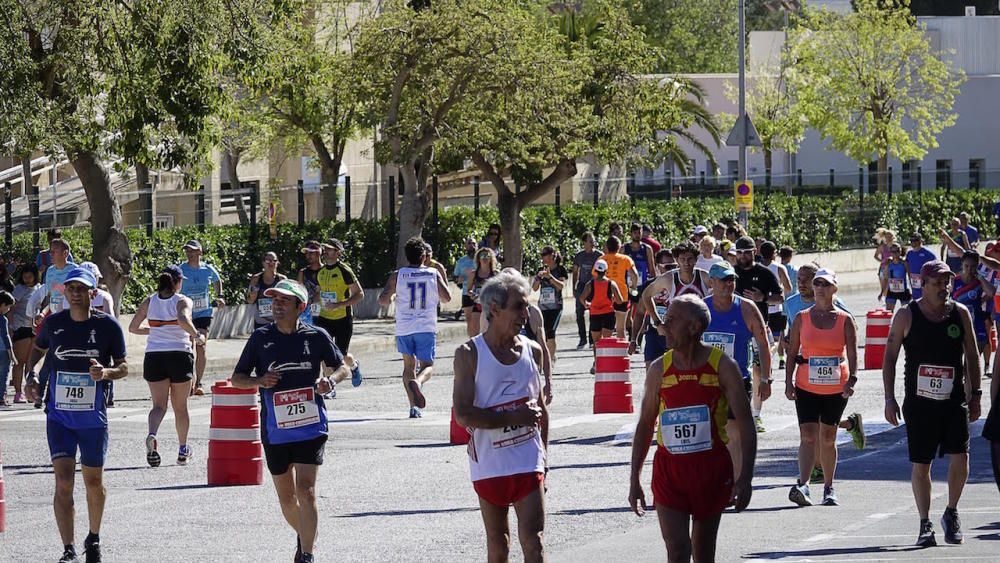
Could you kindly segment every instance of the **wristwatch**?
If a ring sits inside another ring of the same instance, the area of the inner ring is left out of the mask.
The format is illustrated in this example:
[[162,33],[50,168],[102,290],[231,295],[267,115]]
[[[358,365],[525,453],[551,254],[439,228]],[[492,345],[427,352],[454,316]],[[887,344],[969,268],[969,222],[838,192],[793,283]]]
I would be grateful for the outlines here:
[[769,385],[773,383],[773,378],[761,378],[760,380],[761,384],[765,384]]

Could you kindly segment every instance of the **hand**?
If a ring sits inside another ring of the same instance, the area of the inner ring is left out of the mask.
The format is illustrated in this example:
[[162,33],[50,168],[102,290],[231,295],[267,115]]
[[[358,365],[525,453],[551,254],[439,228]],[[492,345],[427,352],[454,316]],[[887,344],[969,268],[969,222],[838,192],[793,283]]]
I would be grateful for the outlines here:
[[546,406],[547,405],[551,404],[553,398],[551,386],[551,381],[546,381],[543,387],[543,394]]
[[333,388],[333,384],[329,377],[323,376],[318,379],[316,385],[316,391],[321,395],[325,395],[330,392]]
[[848,381],[843,385],[842,396],[844,398],[850,398],[854,393],[854,383]]
[[901,412],[898,404],[894,398],[886,399],[885,410],[885,419],[894,426],[898,426],[901,416]]
[[752,486],[749,478],[741,476],[735,483],[732,490],[734,506],[736,511],[739,512],[745,509],[749,504],[752,494]]
[[542,409],[535,402],[523,404],[520,408],[510,412],[509,418],[510,422],[509,426],[534,426],[538,424],[542,415]]
[[969,418],[969,423],[974,422],[980,418],[981,414],[981,405],[979,396],[973,396],[969,402],[968,400]]
[[262,377],[258,378],[258,386],[266,389],[274,387],[280,380],[281,376],[278,372],[269,371]]
[[225,307],[225,303],[224,299],[220,298],[216,298],[212,303],[212,306],[218,308]]
[[761,401],[765,401],[772,395],[773,379],[771,383],[765,383],[761,382],[758,386],[757,393]]
[[788,400],[793,401],[796,399],[795,386],[790,382],[786,381],[785,390],[785,395]]
[[100,381],[104,379],[105,369],[96,359],[90,358],[89,376],[95,381]]
[[630,486],[629,499],[629,504],[633,511],[637,516],[641,517],[645,514],[646,506],[644,491],[638,479],[633,479]]
[[766,298],[764,293],[757,288],[751,288],[743,292],[743,297],[748,299],[756,303],[763,302]]

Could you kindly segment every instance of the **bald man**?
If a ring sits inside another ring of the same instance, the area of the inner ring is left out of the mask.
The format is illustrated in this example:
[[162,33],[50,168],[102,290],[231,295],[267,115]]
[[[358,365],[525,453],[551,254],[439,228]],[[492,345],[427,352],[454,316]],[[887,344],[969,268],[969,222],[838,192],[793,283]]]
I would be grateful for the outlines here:
[[[640,480],[656,419],[660,421],[651,487],[661,530],[670,561],[710,561],[715,560],[716,540],[722,512],[731,504],[739,511],[749,505],[752,489],[751,484],[756,453],[756,434],[741,374],[738,365],[720,350],[702,343],[701,338],[712,318],[703,300],[691,294],[673,298],[659,330],[666,338],[668,351],[648,368],[640,418],[634,435],[629,502],[634,512],[641,517],[645,511],[645,496]],[[742,434],[740,478],[734,482],[732,461],[726,446],[725,430],[717,421],[724,421],[730,407]]]

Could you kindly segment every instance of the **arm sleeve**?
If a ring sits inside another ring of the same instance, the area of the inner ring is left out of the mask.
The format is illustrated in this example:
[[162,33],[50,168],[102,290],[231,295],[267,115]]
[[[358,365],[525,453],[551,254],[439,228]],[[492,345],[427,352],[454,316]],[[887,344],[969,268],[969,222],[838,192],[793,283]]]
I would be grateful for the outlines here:
[[343,363],[343,356],[341,351],[337,348],[329,334],[321,330],[317,332],[319,336],[317,339],[321,342],[323,353],[323,362],[329,367],[333,369],[338,369]]
[[111,334],[110,351],[112,359],[122,359],[127,357],[127,350],[125,342],[124,333],[120,325],[116,320],[109,316]]
[[210,272],[209,279],[210,282],[222,282],[221,278],[216,268],[212,265],[207,265]]
[[255,352],[258,346],[256,333],[252,333],[246,344],[234,369],[234,373],[242,373],[252,376],[254,371],[257,366],[256,361],[257,358]]

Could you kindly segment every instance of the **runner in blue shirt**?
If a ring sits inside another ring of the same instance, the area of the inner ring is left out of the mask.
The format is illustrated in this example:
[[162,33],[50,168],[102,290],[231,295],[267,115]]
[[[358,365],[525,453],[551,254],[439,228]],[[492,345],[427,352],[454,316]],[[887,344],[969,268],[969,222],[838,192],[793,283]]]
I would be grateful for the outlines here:
[[909,273],[909,282],[913,300],[919,299],[922,295],[922,285],[921,278],[919,274],[923,265],[937,258],[932,251],[923,246],[923,238],[922,234],[918,232],[914,232],[910,237],[910,250],[906,251],[905,261],[907,265]]
[[273,298],[272,307],[273,323],[254,331],[244,349],[232,375],[232,385],[239,388],[259,390],[261,403],[261,438],[269,471],[272,475],[282,512],[298,533],[295,561],[312,563],[314,559],[312,554],[317,531],[318,511],[315,492],[318,469],[323,462],[325,446],[328,436],[326,407],[322,395],[331,392],[334,378],[345,379],[350,376],[342,355],[327,332],[320,328],[300,322],[299,317],[309,301],[306,288],[293,280],[283,280],[265,292],[265,296]]
[[[106,407],[109,381],[124,378],[128,373],[124,335],[119,323],[112,317],[90,308],[97,281],[88,270],[78,268],[69,272],[64,282],[68,308],[47,318],[38,335],[28,365],[35,366],[45,355],[45,367],[52,380],[45,395],[48,441],[55,479],[54,513],[64,547],[63,562],[77,562],[74,541],[74,504],[73,499],[76,459],[78,450],[90,515],[90,532],[84,543],[87,561],[100,561],[100,526],[106,493],[103,483],[103,470],[108,444],[108,425]],[[25,391],[32,400],[38,395],[39,383],[34,372],[29,372]]]
[[[185,278],[181,293],[192,300],[192,319],[196,329],[205,337],[196,343],[195,366],[196,379],[192,391],[193,395],[203,395],[202,381],[206,364],[206,345],[213,314],[213,307],[224,307],[225,303],[222,297],[222,282],[218,271],[211,265],[202,263],[203,248],[198,240],[189,240],[183,248],[188,261],[179,265]],[[210,289],[214,294],[214,301],[210,296]]]
[[469,337],[473,337],[473,326],[470,320],[472,316],[475,303],[471,296],[467,295],[467,289],[469,272],[476,268],[476,262],[474,257],[477,249],[476,240],[474,237],[470,236],[465,238],[465,246],[466,254],[457,260],[452,273],[454,283],[461,285],[462,291],[462,306],[459,313],[455,315],[457,320],[460,314],[464,313],[466,317],[467,329],[467,333]]
[[980,234],[977,228],[969,224],[969,214],[965,212],[961,212],[959,215],[960,224],[962,229],[966,234],[971,248],[976,250],[980,238]]

